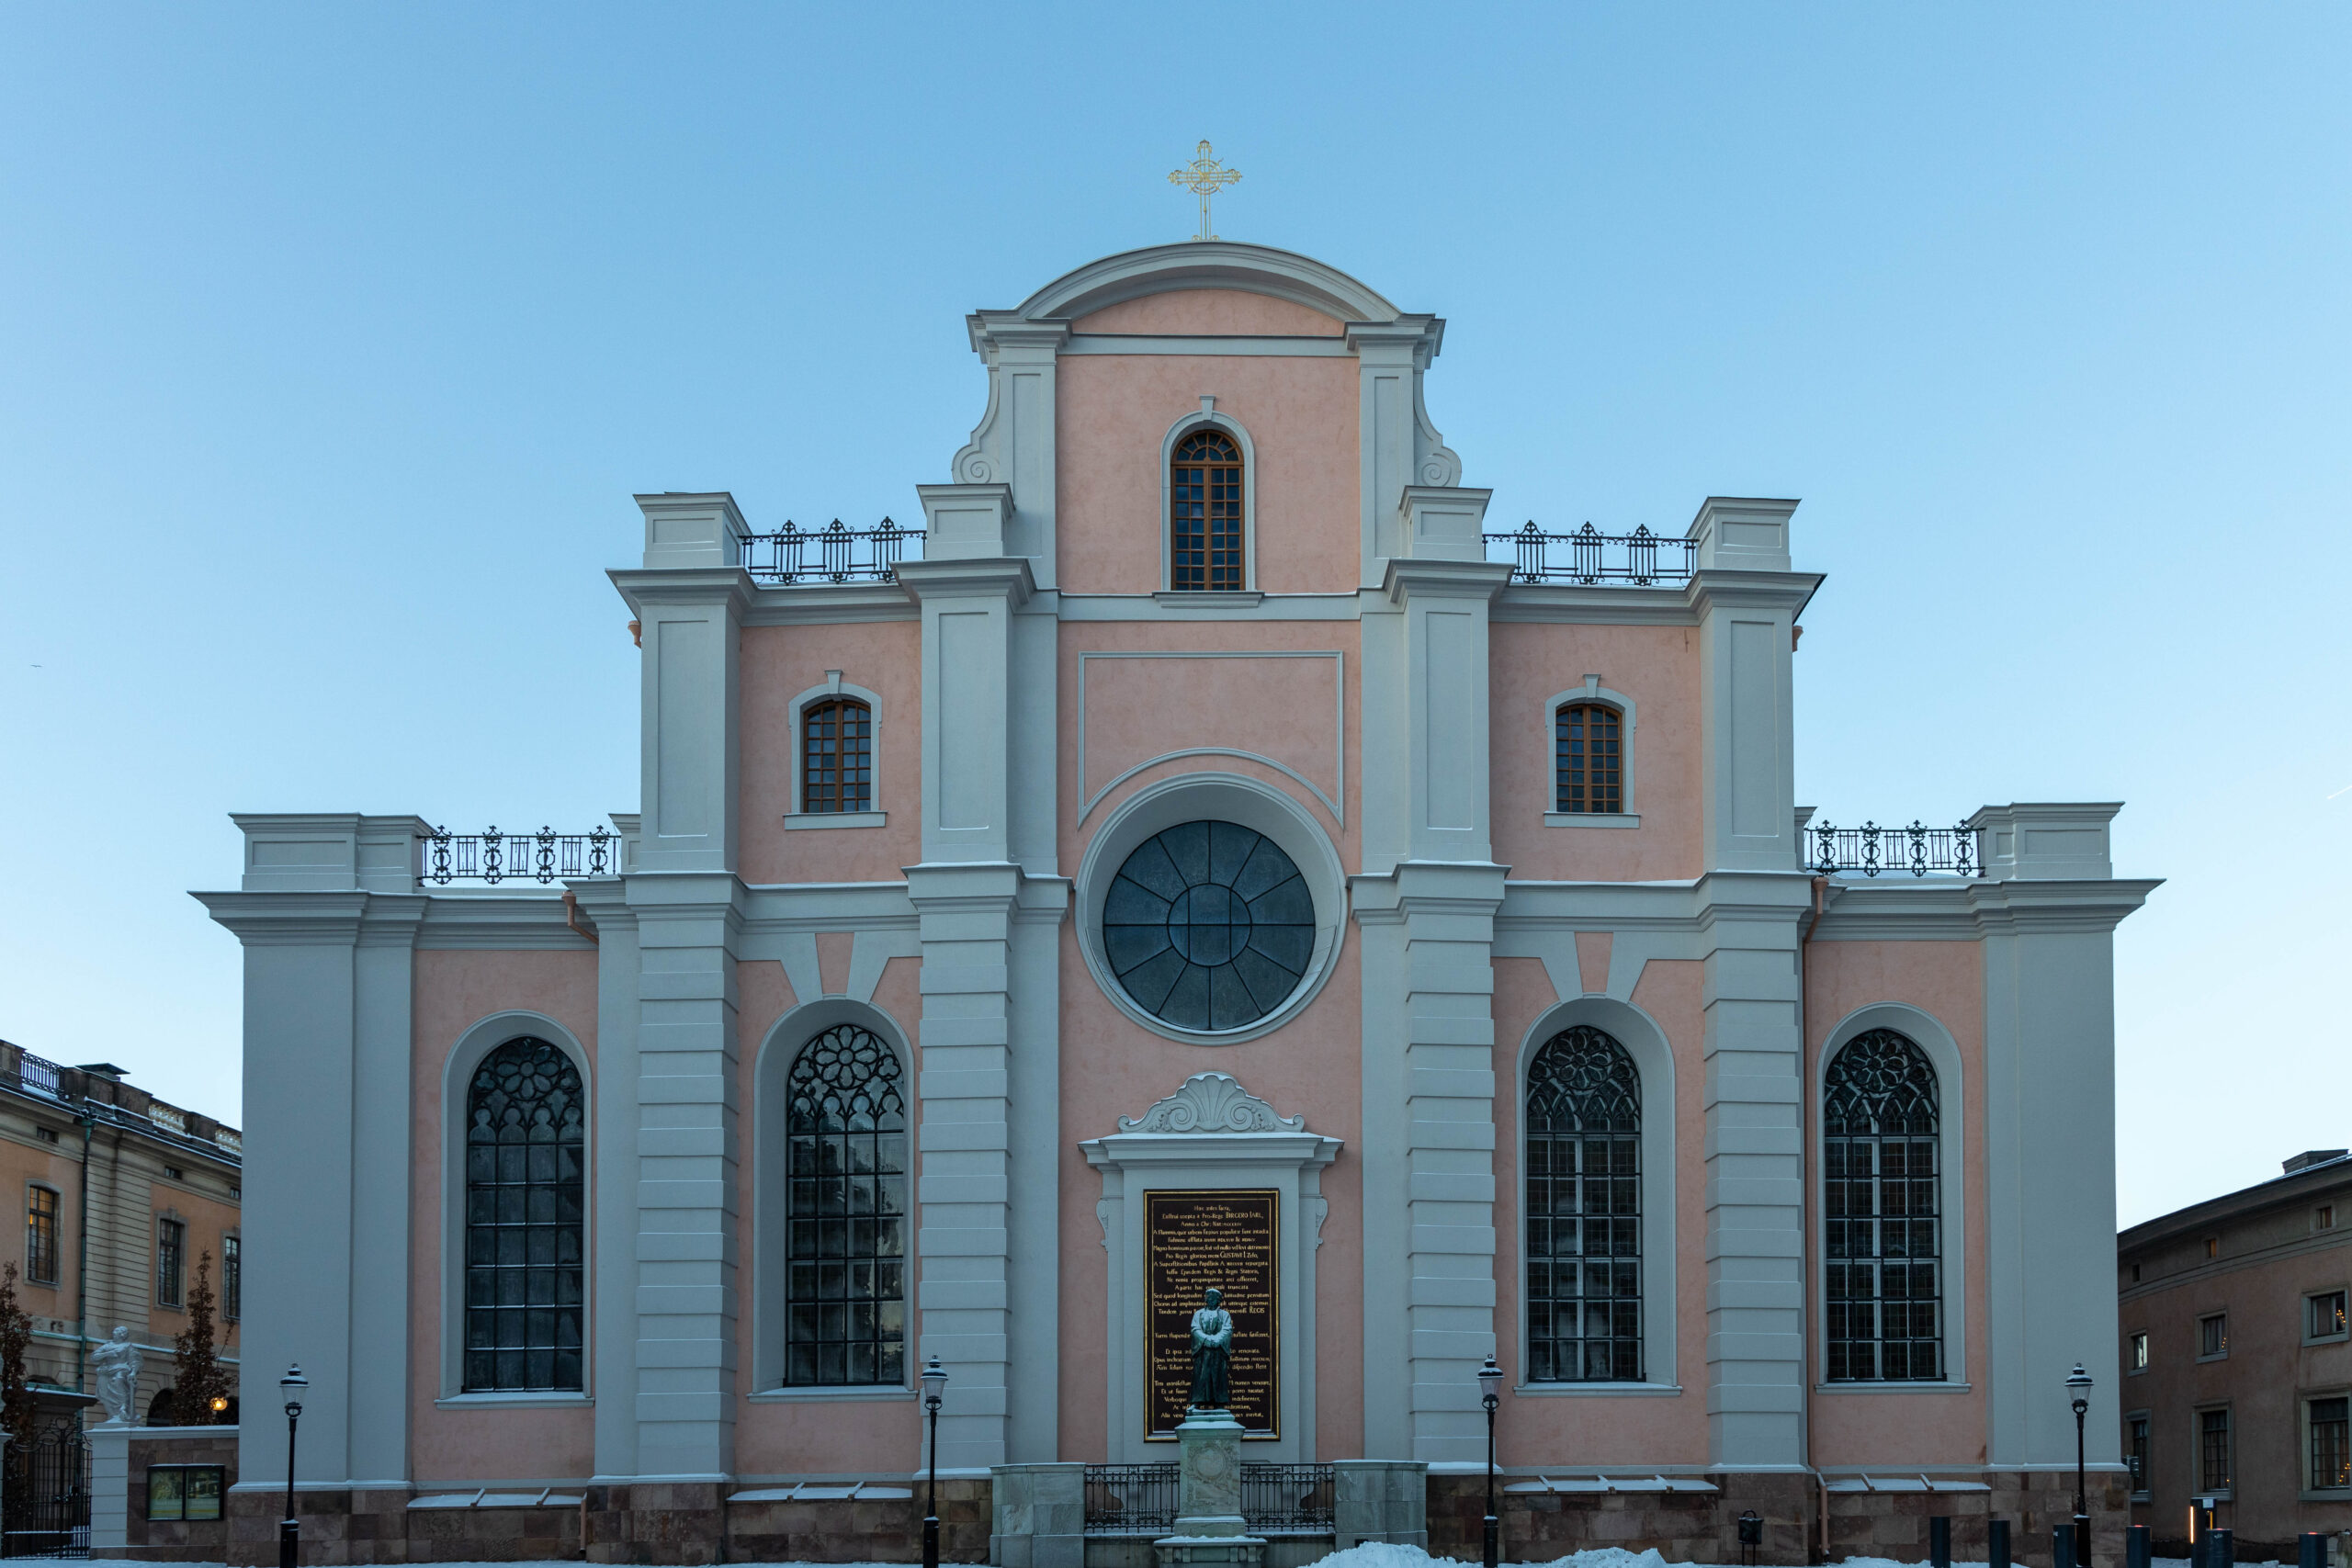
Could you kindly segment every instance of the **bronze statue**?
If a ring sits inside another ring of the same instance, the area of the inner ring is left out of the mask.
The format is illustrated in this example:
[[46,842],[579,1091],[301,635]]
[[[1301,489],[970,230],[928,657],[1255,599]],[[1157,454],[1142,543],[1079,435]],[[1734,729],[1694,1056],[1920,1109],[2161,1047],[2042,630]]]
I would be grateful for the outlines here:
[[1213,1287],[1205,1292],[1204,1305],[1193,1315],[1191,1325],[1193,1368],[1190,1404],[1196,1410],[1225,1410],[1230,1397],[1230,1353],[1234,1329],[1231,1315],[1221,1308],[1221,1292]]

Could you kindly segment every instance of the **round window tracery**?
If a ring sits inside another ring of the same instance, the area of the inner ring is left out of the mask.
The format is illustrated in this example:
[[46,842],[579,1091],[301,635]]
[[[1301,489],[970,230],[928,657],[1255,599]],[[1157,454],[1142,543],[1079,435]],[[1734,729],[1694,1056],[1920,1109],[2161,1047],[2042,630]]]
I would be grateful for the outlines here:
[[1144,1010],[1178,1028],[1209,1032],[1243,1028],[1272,1013],[1295,991],[1314,958],[1316,930],[1314,903],[1305,879],[1289,855],[1265,835],[1230,821],[1189,822],[1164,830],[1135,849],[1115,874],[1102,910],[1102,944],[1111,970],[1130,998]]

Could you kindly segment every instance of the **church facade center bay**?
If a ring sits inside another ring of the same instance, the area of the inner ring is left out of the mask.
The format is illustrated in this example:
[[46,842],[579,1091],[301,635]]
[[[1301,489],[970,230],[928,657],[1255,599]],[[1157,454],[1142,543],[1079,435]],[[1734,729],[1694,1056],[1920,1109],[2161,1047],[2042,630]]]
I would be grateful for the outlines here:
[[[1825,579],[1799,567],[1792,501],[1709,498],[1685,530],[1495,529],[1423,397],[1445,324],[1298,254],[1205,240],[1102,259],[967,322],[988,401],[913,529],[763,530],[725,493],[645,494],[642,562],[612,572],[642,647],[641,800],[586,832],[452,836],[411,815],[245,815],[242,886],[198,896],[246,945],[246,1369],[304,1365],[300,1507],[351,1562],[479,1556],[514,1509],[521,1554],[689,1562],[755,1555],[884,1558],[922,1504],[923,1359],[946,1370],[935,1461],[972,1515],[949,1529],[953,1554],[1015,1556],[1002,1500],[1054,1466],[1172,1464],[1204,1291],[1221,1292],[1244,1465],[1377,1463],[1418,1489],[1425,1539],[1443,1547],[1487,1454],[1479,1371],[1494,1356],[1512,1557],[1643,1542],[1729,1562],[1736,1515],[1756,1510],[1773,1562],[1861,1542],[1885,1471],[1967,1513],[2072,1513],[2067,1365],[2113,1366],[2112,930],[2154,886],[2110,874],[2107,804],[1988,806],[1956,828],[1856,831],[1814,822],[1792,793],[1796,620]],[[241,1551],[269,1555],[284,1433],[247,1422]],[[2111,1418],[2089,1435],[2102,1496],[2120,1477]]]

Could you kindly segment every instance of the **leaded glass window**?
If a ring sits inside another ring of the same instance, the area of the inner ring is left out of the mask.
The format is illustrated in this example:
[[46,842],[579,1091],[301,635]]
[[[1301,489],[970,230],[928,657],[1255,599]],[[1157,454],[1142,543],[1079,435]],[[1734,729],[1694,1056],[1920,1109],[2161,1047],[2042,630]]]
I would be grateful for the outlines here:
[[1623,810],[1622,785],[1622,716],[1616,708],[1602,704],[1573,704],[1561,705],[1555,712],[1555,811],[1562,813],[1620,813]]
[[1531,1382],[1643,1380],[1641,1252],[1640,1084],[1633,1061],[1619,1042],[1599,1029],[1578,1024],[1555,1036],[1538,1051],[1529,1069],[1525,1125],[1528,1347]]
[[908,1132],[900,1062],[893,1049],[868,1030],[843,1023],[808,1042],[793,1063],[788,1083],[786,1386],[902,1384],[905,1379]]
[[582,1077],[568,1055],[546,1040],[523,1036],[502,1043],[484,1057],[470,1079],[467,1103],[467,1229],[464,1386],[468,1391],[577,1391],[582,1389],[585,1102]]
[[1243,462],[1237,442],[1224,432],[1213,428],[1192,432],[1181,441],[1172,457],[1170,479],[1171,588],[1180,591],[1238,592],[1244,588],[1243,534]]
[[801,808],[804,813],[865,812],[872,809],[872,715],[867,704],[848,698],[833,698],[808,703],[803,710],[803,764]]
[[1213,1032],[1249,1026],[1278,1010],[1298,987],[1315,954],[1316,918],[1312,896],[1295,863],[1273,840],[1246,827],[1225,821],[1193,821],[1166,829],[1133,851],[1116,874],[1105,900],[1102,940],[1109,966],[1130,998],[1144,1010],[1182,1029]]
[[1939,1088],[1934,1069],[1915,1042],[1892,1030],[1871,1030],[1842,1046],[1826,1076],[1823,1122],[1827,1339],[1826,1372],[1829,1382],[1942,1380]]

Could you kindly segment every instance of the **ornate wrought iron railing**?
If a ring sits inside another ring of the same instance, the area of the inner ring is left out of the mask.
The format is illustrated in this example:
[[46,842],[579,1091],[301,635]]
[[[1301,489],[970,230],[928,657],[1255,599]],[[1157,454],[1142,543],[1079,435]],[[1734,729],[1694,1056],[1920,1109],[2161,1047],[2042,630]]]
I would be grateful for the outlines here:
[[1084,1474],[1084,1535],[1104,1537],[1156,1537],[1171,1533],[1178,1508],[1178,1465],[1174,1463],[1142,1463],[1135,1464],[1087,1464]]
[[1487,545],[1508,544],[1512,547],[1513,581],[1649,587],[1677,587],[1688,581],[1695,570],[1697,541],[1657,535],[1639,525],[1632,535],[1601,534],[1589,522],[1575,533],[1557,534],[1542,532],[1532,520],[1517,532],[1482,535]]
[[20,1088],[54,1099],[60,1098],[60,1065],[21,1050],[17,1056],[17,1077]]
[[837,518],[829,527],[802,531],[788,520],[780,532],[747,536],[742,543],[742,566],[757,580],[778,586],[803,586],[893,581],[909,540],[922,541],[926,531],[902,528],[887,517],[874,529],[850,530]]
[[1871,877],[1900,872],[1922,877],[1932,873],[1974,878],[1984,874],[1974,831],[1965,826],[1931,829],[1916,820],[1909,827],[1882,827],[1867,820],[1860,828],[1840,829],[1826,822],[1804,829],[1808,845],[1807,868],[1819,874],[1857,874]]
[[479,835],[454,835],[445,828],[435,829],[426,840],[424,881],[445,886],[456,879],[480,880],[493,885],[508,880],[530,880],[548,885],[560,878],[611,875],[617,873],[619,835],[601,827],[586,834],[560,834],[546,826],[536,832],[503,833],[493,826]]
[[1334,1529],[1335,1480],[1333,1467],[1327,1463],[1246,1463],[1241,1466],[1241,1506],[1247,1528],[1254,1533],[1329,1534]]
[[[1084,1534],[1096,1537],[1150,1537],[1168,1534],[1173,1529],[1179,1508],[1179,1466],[1171,1462],[1126,1464],[1090,1464],[1085,1467]],[[1335,1517],[1335,1474],[1329,1463],[1245,1463],[1240,1466],[1241,1507],[1246,1526],[1252,1533],[1331,1534]]]

